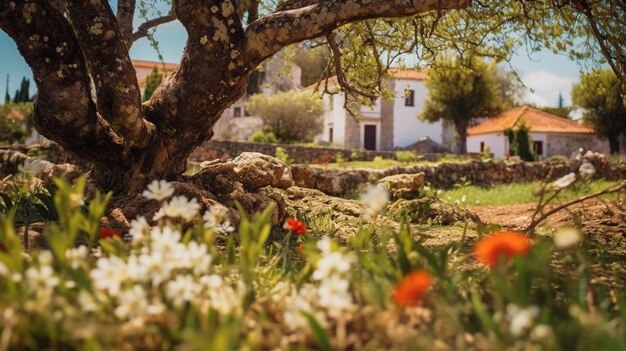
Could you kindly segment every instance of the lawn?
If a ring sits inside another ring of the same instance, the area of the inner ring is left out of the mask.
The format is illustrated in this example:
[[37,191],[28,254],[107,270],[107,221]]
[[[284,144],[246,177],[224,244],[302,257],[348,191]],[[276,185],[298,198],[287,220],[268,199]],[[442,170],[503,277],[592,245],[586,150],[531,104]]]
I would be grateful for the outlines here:
[[[496,186],[488,188],[471,185],[454,187],[456,188],[444,191],[440,194],[440,198],[445,202],[452,204],[459,204],[464,206],[483,205],[505,205],[529,203],[538,202],[538,197],[533,195],[533,191],[541,186],[541,182],[537,181],[528,183],[516,183]],[[566,201],[574,199],[587,194],[593,193],[618,183],[613,181],[598,180],[592,182],[583,184],[567,189],[560,193],[557,199],[561,201]],[[610,199],[616,197],[613,195],[604,196],[605,199]]]

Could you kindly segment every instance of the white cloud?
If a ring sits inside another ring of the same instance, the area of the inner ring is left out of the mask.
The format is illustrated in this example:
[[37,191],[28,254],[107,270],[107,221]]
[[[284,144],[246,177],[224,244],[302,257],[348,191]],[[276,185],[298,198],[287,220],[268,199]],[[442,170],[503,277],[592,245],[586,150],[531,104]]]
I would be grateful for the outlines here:
[[[527,88],[523,99],[526,102],[535,104],[539,106],[555,106],[557,105],[559,93],[563,96],[565,105],[570,105],[570,93],[572,85],[576,82],[576,78],[558,76],[545,70],[540,70],[531,72],[523,76],[522,79]],[[530,89],[534,91],[532,93]]]

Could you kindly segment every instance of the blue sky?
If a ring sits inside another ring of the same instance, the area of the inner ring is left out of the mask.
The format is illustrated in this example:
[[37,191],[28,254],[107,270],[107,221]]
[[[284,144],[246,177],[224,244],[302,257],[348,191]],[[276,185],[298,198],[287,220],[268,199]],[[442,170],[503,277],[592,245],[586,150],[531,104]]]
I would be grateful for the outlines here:
[[[570,92],[572,84],[577,82],[581,68],[577,63],[570,60],[565,56],[552,54],[551,52],[545,51],[534,53],[529,57],[525,48],[521,48],[512,59],[511,65],[518,72],[524,83],[529,89],[534,89],[534,94],[527,90],[525,99],[540,106],[556,106],[559,93],[563,95],[566,104],[570,104]],[[6,75],[10,74],[9,92],[12,97],[19,84],[23,75],[32,79],[32,73],[12,41],[4,32],[0,31],[0,80],[0,99],[4,100]],[[172,22],[159,27],[155,36],[159,44],[160,49],[166,62],[179,62],[186,38],[186,34],[179,22]],[[131,50],[131,57],[135,59],[157,60],[157,54],[146,39],[142,39],[134,44]],[[32,88],[34,93],[34,84],[30,84]]]

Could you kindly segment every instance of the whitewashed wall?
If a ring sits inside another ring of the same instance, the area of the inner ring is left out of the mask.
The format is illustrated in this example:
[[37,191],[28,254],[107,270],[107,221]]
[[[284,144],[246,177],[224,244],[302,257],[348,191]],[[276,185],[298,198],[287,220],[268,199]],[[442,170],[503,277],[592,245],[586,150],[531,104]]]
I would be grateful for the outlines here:
[[480,143],[483,142],[485,143],[485,147],[489,147],[494,157],[503,157],[507,155],[508,151],[508,139],[504,135],[493,133],[485,134],[470,136],[467,137],[467,151],[470,153],[480,153]]
[[[414,80],[405,80],[399,79],[395,81],[395,90],[398,96],[394,102],[394,146],[399,147],[404,147],[414,143],[423,138],[427,137],[439,143],[442,143],[442,127],[441,122],[430,123],[420,120],[418,117],[423,108],[428,92],[424,81]],[[405,106],[405,102],[404,93],[406,89],[415,90],[414,101],[414,106]]]

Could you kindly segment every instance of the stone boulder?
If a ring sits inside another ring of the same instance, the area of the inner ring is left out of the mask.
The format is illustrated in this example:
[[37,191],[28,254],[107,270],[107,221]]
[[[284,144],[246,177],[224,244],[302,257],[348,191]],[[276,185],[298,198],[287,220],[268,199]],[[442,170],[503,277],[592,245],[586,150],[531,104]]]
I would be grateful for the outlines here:
[[232,162],[234,165],[233,172],[246,189],[252,190],[262,188],[266,186],[275,186],[283,188],[287,188],[293,184],[291,173],[288,166],[283,162],[273,157],[264,154],[252,152],[245,152],[236,157]]
[[432,224],[446,226],[461,223],[471,222],[476,224],[480,223],[480,218],[475,214],[465,209],[450,205],[428,197],[419,199],[409,200],[400,199],[388,207],[386,214],[387,217],[400,222],[408,220],[411,224]]
[[389,191],[394,200],[402,198],[407,199],[413,199],[419,197],[419,189],[425,185],[425,174],[421,172],[414,174],[398,174],[385,177],[379,180],[378,183],[384,185]]

